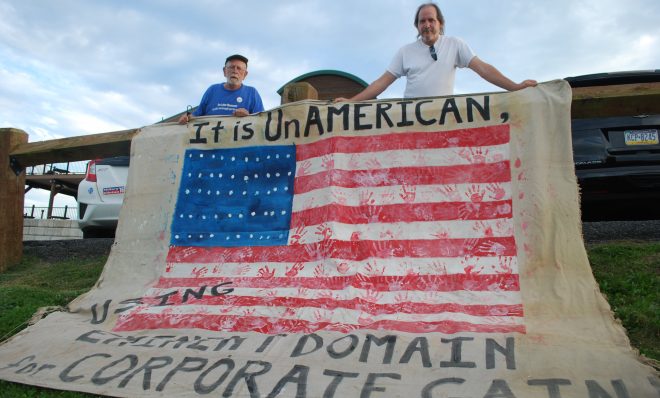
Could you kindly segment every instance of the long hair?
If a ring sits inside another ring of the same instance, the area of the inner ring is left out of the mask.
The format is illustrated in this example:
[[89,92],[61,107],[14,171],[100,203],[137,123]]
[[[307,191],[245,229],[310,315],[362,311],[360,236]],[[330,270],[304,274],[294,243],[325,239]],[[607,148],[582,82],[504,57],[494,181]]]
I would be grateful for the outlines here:
[[[422,8],[429,6],[434,7],[436,11],[437,18],[441,25],[441,29],[439,33],[444,34],[444,28],[445,22],[444,17],[439,7],[436,3],[432,2],[428,2],[428,3],[421,4],[417,9],[415,16],[414,23],[414,25],[417,29],[418,25],[418,20],[419,14]],[[417,36],[420,37],[419,33]]]

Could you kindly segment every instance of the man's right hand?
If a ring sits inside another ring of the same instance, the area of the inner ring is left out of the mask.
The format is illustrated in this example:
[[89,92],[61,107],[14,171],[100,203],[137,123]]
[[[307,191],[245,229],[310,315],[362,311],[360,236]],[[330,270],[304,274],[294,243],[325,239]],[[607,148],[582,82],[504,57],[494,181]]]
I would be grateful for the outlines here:
[[187,124],[192,118],[190,114],[186,113],[181,116],[178,121],[179,124]]

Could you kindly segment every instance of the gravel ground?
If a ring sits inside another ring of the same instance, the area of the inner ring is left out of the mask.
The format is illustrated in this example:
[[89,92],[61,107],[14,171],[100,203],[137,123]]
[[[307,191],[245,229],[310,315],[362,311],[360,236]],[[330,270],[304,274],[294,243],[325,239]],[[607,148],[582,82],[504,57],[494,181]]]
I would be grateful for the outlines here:
[[111,247],[115,238],[97,238],[95,239],[54,240],[52,241],[27,241],[23,242],[23,253],[26,255],[34,255],[45,260],[52,262],[75,258],[81,259],[109,255]]
[[[55,261],[73,258],[89,258],[109,254],[114,238],[99,238],[95,239],[60,240],[56,241],[24,241],[24,254],[34,255],[50,261]],[[615,240],[622,240],[651,241],[660,242],[660,220],[652,220],[648,221],[631,221],[583,222],[583,235],[586,243],[597,243]]]
[[645,221],[617,221],[583,222],[583,235],[586,243],[590,243],[605,242],[615,240],[631,240],[651,242],[660,242],[660,220],[647,220]]

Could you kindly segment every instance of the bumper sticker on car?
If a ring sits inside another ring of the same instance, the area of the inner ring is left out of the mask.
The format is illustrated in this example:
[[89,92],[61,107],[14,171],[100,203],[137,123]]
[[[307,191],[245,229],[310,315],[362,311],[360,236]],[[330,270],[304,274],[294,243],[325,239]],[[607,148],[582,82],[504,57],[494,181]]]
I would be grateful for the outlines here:
[[103,194],[106,195],[123,194],[125,190],[125,186],[119,186],[115,187],[109,187],[103,188]]

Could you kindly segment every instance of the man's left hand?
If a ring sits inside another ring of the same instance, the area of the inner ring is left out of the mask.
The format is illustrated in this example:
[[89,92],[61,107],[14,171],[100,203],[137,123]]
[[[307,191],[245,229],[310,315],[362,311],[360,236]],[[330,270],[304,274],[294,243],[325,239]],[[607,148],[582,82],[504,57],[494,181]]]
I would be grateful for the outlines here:
[[233,112],[233,116],[240,117],[244,117],[249,115],[249,111],[247,109],[243,108],[238,108]]
[[520,83],[518,83],[516,88],[514,89],[516,90],[520,90],[529,87],[534,87],[538,84],[536,80],[528,79],[526,80],[525,80]]

